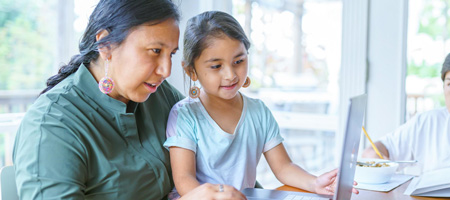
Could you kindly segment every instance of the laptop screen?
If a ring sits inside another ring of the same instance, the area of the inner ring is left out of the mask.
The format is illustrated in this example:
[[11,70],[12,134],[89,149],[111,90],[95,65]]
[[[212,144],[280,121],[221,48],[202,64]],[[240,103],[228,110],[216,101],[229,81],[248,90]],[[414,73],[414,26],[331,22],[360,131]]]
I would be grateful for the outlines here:
[[350,199],[352,194],[353,183],[357,158],[358,154],[359,147],[364,116],[367,102],[367,95],[363,94],[352,98],[350,100],[347,112],[347,119],[345,127],[344,138],[342,147],[342,151],[337,181],[336,191],[333,199]]

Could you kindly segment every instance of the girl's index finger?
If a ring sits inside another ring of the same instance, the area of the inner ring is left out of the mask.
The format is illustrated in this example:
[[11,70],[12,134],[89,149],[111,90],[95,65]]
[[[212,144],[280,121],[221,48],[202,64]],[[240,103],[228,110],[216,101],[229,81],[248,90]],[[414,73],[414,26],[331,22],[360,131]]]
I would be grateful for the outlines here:
[[329,180],[333,180],[331,179],[336,178],[338,171],[337,167],[336,169],[334,169],[331,171],[327,173]]

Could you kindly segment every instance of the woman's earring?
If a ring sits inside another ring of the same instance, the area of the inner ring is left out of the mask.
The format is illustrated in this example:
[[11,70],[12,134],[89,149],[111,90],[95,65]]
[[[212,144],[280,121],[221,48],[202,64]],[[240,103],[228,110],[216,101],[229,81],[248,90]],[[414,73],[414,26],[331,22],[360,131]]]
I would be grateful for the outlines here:
[[191,87],[189,91],[189,96],[194,99],[199,97],[200,91],[200,89],[199,88],[195,86],[195,82],[194,81],[194,86]]
[[249,87],[251,83],[251,81],[249,77],[247,77],[245,82],[242,87],[245,88]]
[[105,64],[105,77],[104,77],[100,80],[98,84],[99,88],[102,93],[107,94],[111,93],[114,87],[114,83],[112,79],[109,77],[108,76],[109,59],[106,59]]

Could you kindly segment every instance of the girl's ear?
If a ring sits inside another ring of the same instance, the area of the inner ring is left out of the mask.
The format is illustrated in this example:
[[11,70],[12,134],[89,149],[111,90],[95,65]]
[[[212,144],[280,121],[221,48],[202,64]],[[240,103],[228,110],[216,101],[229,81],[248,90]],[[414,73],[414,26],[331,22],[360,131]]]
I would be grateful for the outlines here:
[[186,66],[186,64],[183,60],[182,62],[182,66],[184,70],[187,75],[188,76],[190,77],[192,81],[197,81],[197,76],[194,68],[192,67]]
[[[109,44],[107,44],[98,48],[99,56],[100,56],[102,60],[111,59],[111,48]],[[106,29],[104,29],[100,31],[96,34],[96,41],[99,41],[110,34],[109,33]]]

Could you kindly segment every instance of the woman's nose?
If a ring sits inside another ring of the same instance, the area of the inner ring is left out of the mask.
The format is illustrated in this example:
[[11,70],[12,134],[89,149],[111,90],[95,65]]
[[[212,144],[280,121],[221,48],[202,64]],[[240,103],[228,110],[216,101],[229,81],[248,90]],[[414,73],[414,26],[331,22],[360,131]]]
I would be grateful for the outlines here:
[[164,58],[163,60],[162,58],[159,64],[159,65],[156,70],[156,73],[164,78],[166,78],[170,76],[171,72],[171,59]]

